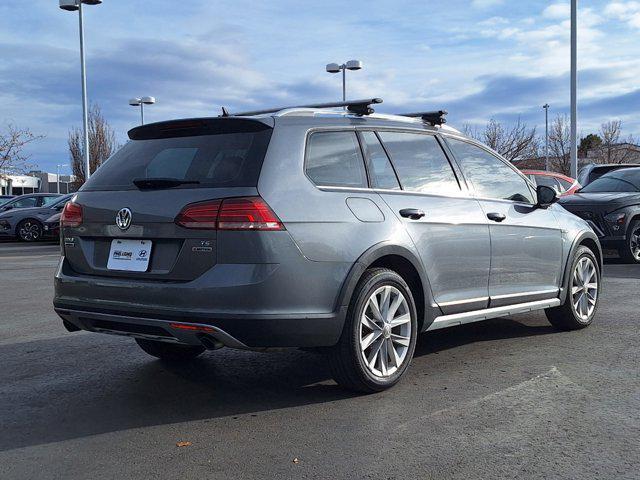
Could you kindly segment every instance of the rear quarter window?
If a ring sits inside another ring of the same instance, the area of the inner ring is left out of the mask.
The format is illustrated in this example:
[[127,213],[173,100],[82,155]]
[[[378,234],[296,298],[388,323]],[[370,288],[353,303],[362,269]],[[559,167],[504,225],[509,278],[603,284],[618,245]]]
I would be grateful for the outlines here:
[[338,131],[336,132],[314,132],[309,136],[306,153],[305,170],[308,177],[318,186],[333,186],[363,188],[367,187],[367,180],[364,162],[355,131]]

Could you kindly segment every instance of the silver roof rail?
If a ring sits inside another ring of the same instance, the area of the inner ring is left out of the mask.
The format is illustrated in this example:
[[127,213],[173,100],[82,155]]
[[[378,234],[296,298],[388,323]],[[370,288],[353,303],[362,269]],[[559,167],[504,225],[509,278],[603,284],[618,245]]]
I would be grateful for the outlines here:
[[231,113],[224,107],[222,107],[222,113],[219,117],[240,116],[255,116],[278,112],[289,109],[322,109],[329,108],[346,107],[347,111],[356,115],[369,115],[375,112],[371,105],[384,102],[381,98],[372,98],[370,99],[351,100],[342,102],[334,102],[303,105],[281,107],[261,110],[250,111]]

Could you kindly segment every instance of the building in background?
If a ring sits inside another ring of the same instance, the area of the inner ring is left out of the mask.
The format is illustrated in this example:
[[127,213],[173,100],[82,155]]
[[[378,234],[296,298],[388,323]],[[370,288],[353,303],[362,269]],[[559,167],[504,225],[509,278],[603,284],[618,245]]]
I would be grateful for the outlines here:
[[[76,179],[74,175],[59,175],[59,183],[57,174],[38,171],[33,171],[28,174],[38,177],[40,181],[40,193],[59,193],[64,194],[74,192],[77,190],[75,183]],[[59,185],[59,192],[58,189],[58,183]]]
[[3,174],[0,178],[0,190],[3,195],[20,195],[30,193],[36,193],[40,192],[40,178],[29,175],[9,175]]
[[51,173],[38,171],[32,171],[25,175],[4,174],[0,175],[0,195],[15,195],[15,196],[32,193],[60,193],[64,194],[76,191],[75,182],[75,176],[71,175],[59,175],[59,179],[55,173]]

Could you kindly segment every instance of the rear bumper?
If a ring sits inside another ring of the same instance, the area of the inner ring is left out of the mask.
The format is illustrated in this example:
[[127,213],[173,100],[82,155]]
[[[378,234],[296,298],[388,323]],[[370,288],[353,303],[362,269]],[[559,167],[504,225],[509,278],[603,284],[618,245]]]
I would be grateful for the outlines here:
[[[274,347],[321,347],[335,345],[340,337],[346,311],[346,306],[334,314],[300,315],[253,315],[213,318],[198,314],[186,312],[179,315],[130,313],[100,310],[54,302],[55,311],[68,325],[82,330],[143,338],[160,341],[193,345],[203,345],[208,348],[214,343],[220,343],[228,347],[244,349],[258,349]],[[178,323],[183,326],[192,326],[193,330],[174,327]]]

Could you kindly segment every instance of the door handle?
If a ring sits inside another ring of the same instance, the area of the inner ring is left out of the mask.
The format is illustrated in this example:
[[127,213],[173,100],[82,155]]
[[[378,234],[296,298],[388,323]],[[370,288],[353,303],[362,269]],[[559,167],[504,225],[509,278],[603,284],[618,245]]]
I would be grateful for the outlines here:
[[501,222],[506,219],[506,215],[501,213],[493,212],[487,214],[487,218],[493,221],[497,222]]
[[408,209],[403,209],[399,211],[400,215],[405,218],[408,218],[414,220],[418,220],[423,217],[425,216],[425,212],[419,209],[411,208],[406,208]]

